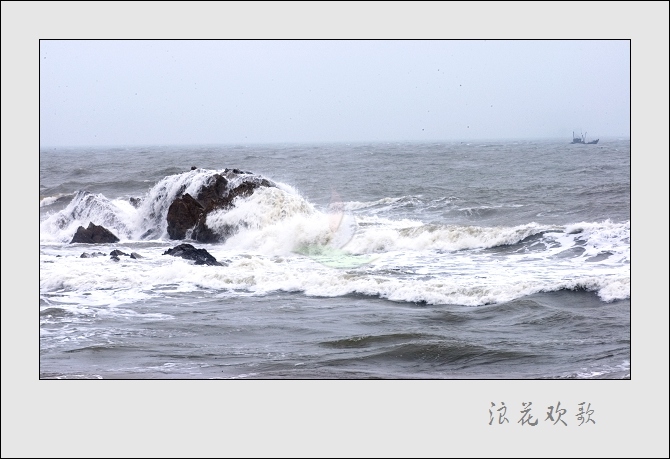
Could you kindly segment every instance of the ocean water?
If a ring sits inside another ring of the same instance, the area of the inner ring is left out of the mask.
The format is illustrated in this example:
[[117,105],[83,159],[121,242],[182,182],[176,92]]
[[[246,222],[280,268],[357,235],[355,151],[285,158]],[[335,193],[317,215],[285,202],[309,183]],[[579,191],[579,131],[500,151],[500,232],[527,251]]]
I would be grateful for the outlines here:
[[[563,139],[538,141],[216,146],[169,146],[94,148],[43,148],[40,152],[40,378],[205,379],[215,378],[298,379],[477,379],[630,378],[630,140],[604,139],[597,145],[573,145]],[[164,219],[171,200],[182,190],[193,193],[213,174],[234,167],[269,179],[275,186],[256,190],[250,197],[237,199],[232,210],[211,215],[206,224],[216,230],[233,227],[236,232],[222,243],[169,240]],[[76,229],[91,222],[106,227],[121,239],[115,244],[70,244]],[[204,266],[163,253],[184,241],[208,251],[224,266]],[[115,249],[142,256],[112,260],[108,254]]]

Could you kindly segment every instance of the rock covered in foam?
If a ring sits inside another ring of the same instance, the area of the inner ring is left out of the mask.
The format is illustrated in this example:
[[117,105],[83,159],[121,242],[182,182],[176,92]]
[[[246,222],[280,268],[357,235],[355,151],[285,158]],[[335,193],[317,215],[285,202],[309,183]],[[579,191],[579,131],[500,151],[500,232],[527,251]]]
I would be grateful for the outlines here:
[[263,177],[236,169],[225,169],[223,174],[214,174],[200,189],[195,197],[187,193],[175,198],[168,209],[167,216],[167,231],[170,238],[178,240],[186,238],[189,233],[191,238],[200,242],[219,242],[234,233],[235,228],[229,228],[222,233],[214,231],[206,225],[207,215],[214,211],[232,208],[234,199],[238,197],[248,197],[257,189],[261,187],[271,187],[275,185]]

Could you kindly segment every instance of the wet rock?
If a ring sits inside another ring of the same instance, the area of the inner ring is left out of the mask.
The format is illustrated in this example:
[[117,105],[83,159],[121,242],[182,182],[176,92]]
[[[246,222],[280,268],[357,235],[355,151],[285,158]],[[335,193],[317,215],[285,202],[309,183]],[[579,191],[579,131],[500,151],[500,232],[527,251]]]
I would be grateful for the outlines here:
[[94,224],[90,222],[87,228],[79,226],[70,243],[111,243],[118,242],[119,238],[105,228]]
[[181,244],[164,252],[163,255],[169,255],[184,258],[190,260],[194,260],[196,265],[224,266],[221,263],[217,262],[215,258],[204,249],[199,249],[189,244]]
[[132,259],[137,259],[144,258],[144,257],[135,252],[131,252],[130,257]]
[[129,255],[119,250],[113,250],[110,254],[110,256],[117,256],[117,257],[122,255],[123,256],[129,256]]
[[189,235],[191,239],[201,242],[220,242],[236,232],[236,228],[225,228],[216,232],[206,225],[207,216],[213,211],[230,209],[234,206],[233,202],[236,198],[249,196],[258,188],[275,186],[266,179],[238,169],[225,169],[223,174],[214,174],[194,197],[187,193],[175,199],[168,209],[167,218],[167,231],[170,238],[179,240],[184,239]]
[[168,209],[167,218],[167,231],[170,239],[184,239],[188,230],[194,227],[204,210],[203,206],[191,196],[188,193],[174,200]]
[[227,195],[229,194],[228,185],[228,180],[220,174],[214,174],[205,185],[199,191],[195,199],[201,204],[206,213],[215,208],[226,206],[229,202]]

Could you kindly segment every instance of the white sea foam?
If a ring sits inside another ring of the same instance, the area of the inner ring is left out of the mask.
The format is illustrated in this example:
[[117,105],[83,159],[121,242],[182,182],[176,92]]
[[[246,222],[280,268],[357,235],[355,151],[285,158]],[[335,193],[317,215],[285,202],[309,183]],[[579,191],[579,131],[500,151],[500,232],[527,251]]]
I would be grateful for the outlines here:
[[579,372],[576,373],[577,378],[584,379],[589,379],[603,377],[607,375],[612,373],[616,373],[621,374],[622,379],[630,377],[630,361],[627,360],[618,365],[614,366],[606,365],[602,366],[599,370],[595,370],[586,368],[582,368]]
[[375,213],[381,210],[387,210],[401,205],[405,205],[411,203],[416,203],[420,202],[420,197],[416,196],[403,196],[399,197],[387,197],[375,201],[365,202],[352,201],[344,203],[344,209],[347,211],[354,211],[376,207],[380,207],[380,208],[371,213]]
[[584,242],[585,256],[595,256],[602,253],[609,253],[617,255],[617,261],[626,262],[630,261],[630,221],[622,223],[614,223],[607,219],[606,221],[597,223],[593,222],[582,222],[566,226],[565,233],[571,235],[575,235],[575,239]]
[[[78,191],[65,209],[46,218],[39,227],[42,246],[67,244],[78,226],[87,226],[90,221],[104,226],[122,238],[120,243],[132,247],[146,230],[155,229],[154,244],[140,253],[145,257],[137,261],[124,256],[116,263],[105,257],[80,259],[82,248],[71,248],[63,258],[48,250],[41,256],[40,291],[47,294],[70,292],[72,302],[93,307],[104,304],[109,307],[139,300],[145,292],[189,292],[204,289],[225,293],[262,295],[274,291],[302,292],[314,296],[337,296],[357,293],[399,301],[470,305],[504,302],[530,294],[568,289],[584,289],[596,292],[605,303],[630,297],[630,222],[582,222],[565,226],[531,223],[515,226],[480,226],[427,224],[419,220],[383,218],[376,214],[360,212],[354,216],[350,211],[407,201],[408,197],[386,198],[370,203],[332,205],[329,212],[319,211],[288,184],[257,188],[249,197],[237,197],[231,210],[209,213],[206,224],[216,232],[235,231],[224,243],[206,246],[208,251],[227,266],[196,266],[190,261],[163,255],[167,240],[165,219],[170,202],[181,193],[196,194],[215,172],[200,169],[164,178],[148,191],[138,209],[124,199],[110,200],[99,194]],[[102,245],[95,249],[109,252],[115,245]]]
[[441,250],[450,251],[486,248],[517,243],[530,236],[557,228],[549,226],[532,223],[515,227],[487,227],[444,225],[426,225],[419,222],[409,221],[404,225],[400,222],[394,222],[389,224],[388,220],[378,218],[372,219],[366,218],[359,221],[361,228],[354,239],[346,247],[354,253],[367,253],[398,250]]
[[[120,305],[136,301],[148,292],[158,296],[171,292],[214,291],[224,295],[238,295],[244,292],[256,295],[264,295],[274,291],[301,292],[307,295],[330,297],[356,293],[385,298],[395,301],[424,302],[431,304],[457,304],[474,306],[508,301],[538,292],[581,289],[596,292],[605,303],[630,297],[629,264],[588,264],[578,258],[551,260],[505,257],[493,257],[481,252],[457,252],[449,254],[398,251],[381,254],[365,263],[353,264],[347,269],[337,269],[319,261],[318,257],[285,252],[284,247],[260,245],[253,253],[239,246],[258,243],[263,238],[255,239],[255,231],[267,237],[271,229],[277,229],[277,223],[245,233],[252,239],[231,238],[233,249],[227,244],[207,247],[210,253],[227,266],[198,266],[187,260],[163,255],[164,248],[158,247],[144,250],[140,261],[124,257],[115,263],[105,257],[83,259],[73,256],[59,258],[57,263],[49,263],[54,257],[44,255],[41,267],[40,292],[45,293],[72,292],[65,296],[74,303],[95,307],[103,304]],[[325,221],[322,226],[324,234],[329,230]],[[270,257],[260,249],[276,253]]]
[[228,227],[239,228],[239,232],[228,239],[225,245],[229,250],[252,251],[268,255],[283,255],[313,247],[340,247],[348,242],[354,234],[356,229],[355,219],[349,215],[339,212],[325,213],[317,210],[301,196],[286,188],[260,188],[248,197],[236,199],[234,208],[227,211],[217,211],[210,214],[207,219],[207,225],[215,231],[222,233]]
[[129,239],[132,235],[132,221],[128,217],[128,210],[117,201],[111,201],[101,194],[95,194],[85,191],[78,191],[64,210],[50,216],[40,224],[40,239],[44,242],[54,241],[69,242],[79,226],[87,227],[90,222],[103,226],[111,231],[121,239]]
[[61,193],[55,196],[49,196],[45,197],[40,200],[40,208],[49,206],[53,204],[61,198],[66,195]]

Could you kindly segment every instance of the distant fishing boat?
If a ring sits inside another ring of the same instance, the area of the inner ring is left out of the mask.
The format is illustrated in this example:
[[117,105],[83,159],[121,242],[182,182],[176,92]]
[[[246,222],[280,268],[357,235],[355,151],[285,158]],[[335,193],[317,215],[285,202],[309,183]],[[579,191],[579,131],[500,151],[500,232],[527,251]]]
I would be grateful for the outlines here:
[[571,143],[574,144],[584,144],[584,135],[583,135],[580,137],[575,137],[574,132],[573,130],[573,139]]
[[574,132],[573,130],[573,139],[571,143],[574,144],[597,144],[599,140],[600,139],[597,139],[592,141],[586,142],[585,137],[586,137],[586,133],[582,134],[581,137],[575,137]]

